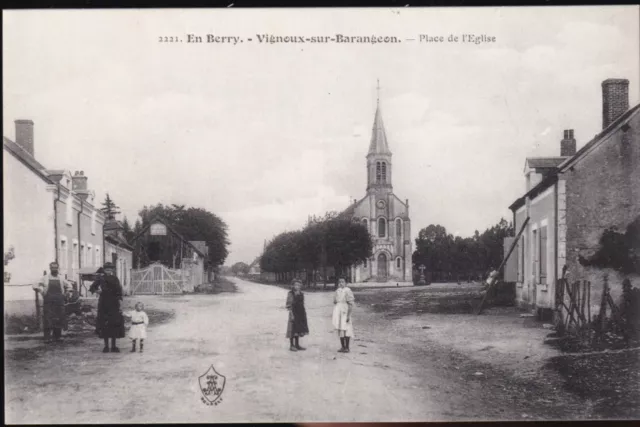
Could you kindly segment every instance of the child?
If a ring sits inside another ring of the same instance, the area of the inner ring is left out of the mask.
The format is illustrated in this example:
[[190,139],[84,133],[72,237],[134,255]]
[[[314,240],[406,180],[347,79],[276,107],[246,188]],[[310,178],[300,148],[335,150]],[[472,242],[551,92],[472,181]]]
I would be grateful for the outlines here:
[[144,339],[146,338],[146,328],[149,322],[147,314],[143,310],[144,306],[141,302],[135,303],[135,310],[125,314],[125,316],[131,318],[132,325],[129,332],[129,336],[132,341],[132,347],[131,352],[136,352],[136,341],[140,339],[140,352],[143,352]]
[[290,339],[290,351],[302,351],[306,349],[300,346],[299,342],[299,338],[308,334],[309,332],[307,321],[306,311],[304,305],[304,293],[301,291],[302,283],[299,279],[294,279],[292,284],[293,289],[288,293],[287,297],[286,306],[289,311],[289,319],[288,321],[286,337]]
[[337,352],[345,353],[349,353],[350,338],[354,336],[353,329],[353,325],[351,315],[354,302],[354,295],[350,288],[347,287],[345,278],[340,277],[338,283],[338,287],[334,296],[334,307],[332,319],[333,326],[337,330],[341,343],[341,349]]

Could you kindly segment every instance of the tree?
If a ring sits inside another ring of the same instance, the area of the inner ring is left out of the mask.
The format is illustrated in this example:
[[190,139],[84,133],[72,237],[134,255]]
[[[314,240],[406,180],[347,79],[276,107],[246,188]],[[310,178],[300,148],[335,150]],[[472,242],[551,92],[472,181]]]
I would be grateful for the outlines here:
[[501,218],[497,225],[490,227],[481,234],[476,230],[473,236],[464,238],[460,236],[454,237],[446,231],[445,227],[433,224],[421,230],[416,241],[416,248],[413,254],[413,262],[417,265],[424,265],[434,281],[468,279],[482,274],[491,268],[496,268],[501,262],[503,258],[503,244],[504,238],[513,235],[513,225]]
[[120,209],[110,197],[109,193],[107,193],[101,209],[105,216],[109,220],[115,220],[117,215],[121,213]]
[[206,265],[215,268],[223,264],[228,254],[228,228],[225,222],[215,214],[204,209],[192,207],[187,208],[183,205],[176,205],[166,206],[160,203],[152,206],[144,206],[139,212],[140,227],[138,231],[138,221],[133,231],[137,233],[151,222],[154,218],[159,217],[166,221],[180,234],[188,241],[205,241],[209,249]]
[[134,236],[135,238],[135,233],[133,229],[131,227],[129,222],[127,218],[125,217],[122,223],[123,227],[123,233],[126,241],[130,244],[132,243]]
[[363,261],[372,255],[372,243],[369,233],[364,225],[333,212],[327,212],[324,216],[310,218],[308,225],[301,230],[282,233],[278,235],[268,244],[260,261],[261,270],[277,273],[280,278],[288,278],[291,274],[305,270],[309,281],[313,274],[322,267],[326,277],[326,266],[332,266],[337,273],[343,271],[346,267]]
[[231,266],[231,271],[234,275],[243,274],[247,274],[249,271],[249,265],[243,262],[237,262]]

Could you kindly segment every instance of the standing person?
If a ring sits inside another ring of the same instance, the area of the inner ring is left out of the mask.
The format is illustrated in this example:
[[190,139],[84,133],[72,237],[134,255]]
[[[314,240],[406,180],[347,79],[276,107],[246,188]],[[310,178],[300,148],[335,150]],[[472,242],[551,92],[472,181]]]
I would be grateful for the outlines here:
[[[90,288],[90,292],[99,294],[98,311],[96,322],[96,332],[100,338],[104,338],[104,353],[113,352],[121,352],[116,345],[116,339],[125,337],[124,319],[120,308],[123,292],[122,287],[115,273],[115,269],[113,263],[105,263],[103,268],[105,275],[100,278],[93,283]],[[111,340],[111,350],[109,350],[109,337]]]
[[308,334],[309,332],[306,311],[304,305],[304,293],[301,291],[302,283],[299,279],[294,279],[292,283],[293,289],[288,293],[287,297],[286,306],[289,311],[289,317],[286,335],[286,337],[290,339],[290,351],[307,350],[299,345],[299,338]]
[[337,330],[340,338],[341,348],[338,352],[350,353],[349,344],[350,346],[350,338],[354,336],[352,319],[351,317],[354,300],[354,295],[350,288],[346,286],[346,281],[344,277],[340,277],[338,281],[338,287],[335,292],[334,298],[333,323],[334,328]]
[[142,302],[137,302],[135,305],[135,311],[128,312],[124,316],[131,318],[132,325],[129,331],[129,337],[132,341],[132,347],[131,352],[136,352],[136,343],[138,339],[140,343],[139,352],[143,353],[144,340],[147,336],[146,329],[149,323],[148,315],[144,311],[144,306]]
[[43,276],[38,285],[34,286],[34,289],[43,295],[43,329],[45,342],[50,342],[52,331],[55,342],[61,340],[62,329],[66,329],[65,294],[71,287],[69,283],[59,275],[59,266],[57,262],[53,262],[49,264],[50,270],[50,274]]

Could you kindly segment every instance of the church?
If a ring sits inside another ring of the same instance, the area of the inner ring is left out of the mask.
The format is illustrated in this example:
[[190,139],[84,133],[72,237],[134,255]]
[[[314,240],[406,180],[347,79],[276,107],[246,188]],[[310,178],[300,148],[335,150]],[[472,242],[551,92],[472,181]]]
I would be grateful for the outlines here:
[[360,200],[356,200],[344,213],[361,222],[371,233],[373,245],[373,254],[371,258],[350,269],[351,282],[363,282],[412,281],[412,250],[408,199],[404,202],[394,194],[392,183],[393,172],[392,157],[383,123],[379,100],[378,99],[368,153],[366,157],[367,179],[366,195]]

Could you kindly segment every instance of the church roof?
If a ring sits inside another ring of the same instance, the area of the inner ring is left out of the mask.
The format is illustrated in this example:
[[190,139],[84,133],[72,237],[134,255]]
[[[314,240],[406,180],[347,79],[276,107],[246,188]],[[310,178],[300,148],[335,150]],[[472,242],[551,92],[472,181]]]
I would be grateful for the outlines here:
[[373,126],[372,135],[368,155],[375,154],[386,154],[391,155],[391,151],[389,149],[387,141],[386,133],[383,122],[379,103],[376,110]]

